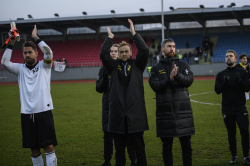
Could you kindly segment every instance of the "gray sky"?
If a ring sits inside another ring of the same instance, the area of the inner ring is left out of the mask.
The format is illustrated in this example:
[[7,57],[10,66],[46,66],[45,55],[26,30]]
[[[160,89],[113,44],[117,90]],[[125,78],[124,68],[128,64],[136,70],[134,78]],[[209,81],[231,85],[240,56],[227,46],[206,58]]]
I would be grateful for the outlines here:
[[[16,20],[17,18],[21,18],[28,19],[28,14],[32,15],[34,19],[41,18],[54,18],[54,13],[58,13],[60,17],[78,16],[82,16],[82,12],[85,11],[90,15],[97,15],[110,14],[110,10],[115,10],[117,14],[132,13],[139,13],[139,8],[144,8],[145,12],[157,12],[161,11],[161,0],[0,0],[0,21],[11,20]],[[170,4],[170,0],[164,0],[164,11],[169,11],[169,7],[172,6],[175,8],[194,7],[199,7],[200,4],[202,4],[206,7],[217,7],[220,5],[226,6],[234,2],[236,3],[236,7],[241,7],[244,5],[250,5],[250,0],[230,0],[232,1],[224,0],[172,0]]]

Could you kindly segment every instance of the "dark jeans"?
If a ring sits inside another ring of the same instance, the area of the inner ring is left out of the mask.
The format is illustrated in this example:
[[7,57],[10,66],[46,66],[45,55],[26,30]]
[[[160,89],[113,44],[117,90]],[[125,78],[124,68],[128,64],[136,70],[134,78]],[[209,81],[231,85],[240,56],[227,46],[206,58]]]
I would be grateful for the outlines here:
[[249,121],[248,112],[246,109],[240,110],[233,110],[230,108],[226,108],[228,109],[223,108],[223,114],[224,122],[228,132],[229,149],[230,149],[232,156],[236,156],[237,155],[236,138],[236,122],[240,130],[241,137],[241,141],[243,153],[244,157],[248,157],[249,149]]
[[[103,156],[106,163],[110,163],[111,157],[112,159],[113,149],[113,144],[114,134],[106,131],[104,131],[104,138],[103,136],[104,142],[104,152]],[[127,141],[127,150],[129,157],[131,161],[131,162],[135,163],[136,159],[135,151],[132,143],[129,138]],[[125,156],[125,153],[124,154]]]
[[[145,150],[145,146],[143,136],[144,132],[136,132],[138,133],[124,134],[114,134],[114,138],[116,153],[116,166],[125,166],[126,162],[125,154],[125,150],[127,143],[128,138],[131,142],[133,147],[134,147],[136,154],[137,162],[137,166],[147,166],[146,155]],[[129,151],[129,148],[128,149]]]
[[[182,152],[183,166],[192,166],[192,155],[191,140],[191,136],[185,136],[183,137],[179,137],[179,140],[181,144]],[[173,166],[173,158],[172,149],[173,141],[173,137],[161,137],[161,140],[163,144],[162,152],[164,163],[165,166]]]

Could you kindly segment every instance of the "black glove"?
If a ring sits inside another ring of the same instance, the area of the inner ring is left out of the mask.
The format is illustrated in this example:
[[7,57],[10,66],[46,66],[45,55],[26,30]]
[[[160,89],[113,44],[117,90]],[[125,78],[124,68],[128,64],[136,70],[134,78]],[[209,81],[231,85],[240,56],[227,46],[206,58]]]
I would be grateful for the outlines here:
[[107,70],[103,70],[103,78],[104,80],[108,80],[108,74]]
[[227,70],[224,76],[224,82],[228,83],[226,82],[228,82],[230,78],[230,74],[228,70]]
[[238,83],[242,81],[240,75],[240,73],[236,73],[237,83],[238,81]]

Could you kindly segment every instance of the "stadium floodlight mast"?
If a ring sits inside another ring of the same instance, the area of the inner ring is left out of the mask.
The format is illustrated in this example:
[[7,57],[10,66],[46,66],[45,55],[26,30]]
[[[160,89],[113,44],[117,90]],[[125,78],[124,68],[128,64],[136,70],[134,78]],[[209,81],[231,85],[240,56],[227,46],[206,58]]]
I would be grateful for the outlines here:
[[138,9],[141,11],[139,12],[143,12],[146,11],[142,8]]
[[199,7],[203,9],[205,8],[204,5],[201,4]]
[[220,5],[219,8],[224,8],[224,5]]
[[163,0],[161,0],[162,16],[162,42],[164,39],[164,18],[163,5]]
[[231,4],[232,7],[237,5],[233,2]]
[[115,10],[113,10],[109,11],[113,14],[115,14]]
[[87,15],[87,12],[85,11],[82,12],[83,15]]
[[57,13],[54,14],[55,17],[59,17],[59,14]]
[[168,8],[173,11],[175,9],[173,8],[175,7],[171,6]]
[[33,18],[32,15],[31,16],[29,13],[28,18],[32,19],[30,18]]

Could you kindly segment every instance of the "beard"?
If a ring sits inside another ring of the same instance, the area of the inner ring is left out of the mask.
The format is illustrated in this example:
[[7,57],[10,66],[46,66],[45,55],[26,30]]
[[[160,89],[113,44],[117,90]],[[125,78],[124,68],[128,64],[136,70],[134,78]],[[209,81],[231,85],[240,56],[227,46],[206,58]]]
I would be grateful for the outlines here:
[[227,61],[227,63],[226,64],[231,67],[232,66],[235,64],[231,61]]
[[26,64],[30,66],[34,64],[35,63],[35,59],[27,58],[25,60]]
[[169,52],[165,55],[170,58],[174,57],[175,53],[173,52]]

